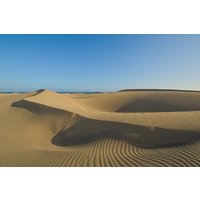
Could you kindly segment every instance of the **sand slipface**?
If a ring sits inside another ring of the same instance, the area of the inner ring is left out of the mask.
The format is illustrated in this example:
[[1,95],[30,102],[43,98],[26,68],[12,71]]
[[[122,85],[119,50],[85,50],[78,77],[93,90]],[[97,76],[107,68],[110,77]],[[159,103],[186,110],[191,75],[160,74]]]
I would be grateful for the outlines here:
[[60,94],[55,92],[42,89],[32,93],[16,94],[0,94],[0,166],[200,166],[200,159],[199,155],[200,145],[200,92],[194,91],[150,90],[121,91],[112,93],[82,94]]

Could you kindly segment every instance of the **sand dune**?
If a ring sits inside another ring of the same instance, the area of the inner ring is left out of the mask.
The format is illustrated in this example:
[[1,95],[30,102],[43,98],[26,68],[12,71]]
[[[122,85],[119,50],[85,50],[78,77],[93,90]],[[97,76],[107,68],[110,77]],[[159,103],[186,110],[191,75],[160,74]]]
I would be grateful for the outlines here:
[[200,166],[200,159],[199,155],[200,143],[200,92],[191,91],[165,91],[161,90],[149,91],[127,91],[111,93],[83,94],[59,94],[55,92],[46,90],[39,90],[35,92],[22,94],[0,95],[0,166]]
[[175,111],[200,111],[200,107],[199,103],[200,99],[200,92],[184,92],[178,91],[180,92],[172,91],[136,91],[132,92],[122,92],[110,93],[90,95],[82,95],[85,97],[81,99],[81,95],[75,96],[74,99],[86,107],[90,109],[113,112],[159,112],[166,111],[164,112]]

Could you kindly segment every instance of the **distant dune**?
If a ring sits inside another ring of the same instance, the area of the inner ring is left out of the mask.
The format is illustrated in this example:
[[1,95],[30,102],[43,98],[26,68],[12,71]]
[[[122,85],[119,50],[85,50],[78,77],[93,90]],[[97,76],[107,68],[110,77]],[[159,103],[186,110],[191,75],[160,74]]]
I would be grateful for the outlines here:
[[61,94],[43,89],[31,93],[17,94],[0,94],[0,166],[200,166],[200,92],[196,91],[162,90],[124,90],[112,93],[78,94]]
[[123,89],[116,92],[120,92],[135,91],[159,91],[166,92],[164,91],[171,92],[169,91],[174,92],[200,92],[200,91],[196,90],[187,90],[173,89]]

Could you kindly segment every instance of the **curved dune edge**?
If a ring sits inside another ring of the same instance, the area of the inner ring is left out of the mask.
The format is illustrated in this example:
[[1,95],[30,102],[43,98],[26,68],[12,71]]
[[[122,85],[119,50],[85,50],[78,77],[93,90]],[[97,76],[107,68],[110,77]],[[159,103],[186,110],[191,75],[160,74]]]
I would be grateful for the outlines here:
[[[43,105],[53,108],[69,112],[78,114],[87,118],[105,121],[110,121],[121,122],[131,124],[137,124],[137,125],[158,127],[166,129],[175,129],[193,131],[200,131],[200,111],[192,111],[170,112],[146,112],[126,113],[112,112],[106,110],[114,105],[115,109],[116,107],[115,102],[121,103],[122,100],[124,105],[126,101],[130,102],[133,97],[131,93],[131,97],[130,95],[131,92],[122,92],[126,96],[121,97],[121,93],[104,94],[100,94],[90,95],[79,95],[78,99],[76,95],[64,95],[60,94],[50,91],[45,90],[40,93],[30,97],[23,99],[33,103],[37,103]],[[106,109],[99,109],[100,104],[104,106],[107,104]],[[196,100],[195,104],[200,104],[198,100],[200,93],[197,93],[198,97]],[[94,108],[94,103],[97,104],[98,102],[98,108],[95,106]],[[139,94],[140,97],[145,94],[141,93],[143,94]],[[117,107],[121,107],[118,104]],[[90,105],[88,108],[88,104]],[[117,98],[120,97],[121,99]],[[87,100],[87,102],[84,101]]]
[[70,116],[66,122],[61,127],[57,128],[56,135],[52,138],[52,143],[61,146],[70,146],[82,144],[91,142],[99,138],[113,138],[117,137],[130,143],[135,146],[139,147],[148,148],[161,148],[163,147],[180,145],[193,142],[200,139],[200,132],[194,131],[185,131],[181,130],[165,129],[157,127],[150,127],[133,124],[131,124],[109,121],[98,120],[84,117],[75,113],[72,113],[57,109],[58,108],[52,108],[45,105],[40,104],[31,102],[24,100],[12,103],[12,106],[25,108],[34,113],[39,114],[44,112],[45,110],[51,113],[53,109],[54,110],[58,110],[60,112],[66,112],[66,115],[70,113]]
[[69,94],[67,95],[59,94],[55,92],[46,90],[41,90],[35,95],[24,99],[25,100],[46,105],[51,107],[55,107],[60,108],[64,110],[75,112],[94,111],[114,112],[133,113],[158,112],[167,112],[196,111],[200,111],[200,92],[192,92],[158,91],[146,91],[126,92],[104,93],[95,94],[89,95],[79,94],[78,96]]
[[[21,127],[21,132],[5,132],[1,139],[2,143],[0,154],[0,166],[200,166],[200,158],[199,153],[200,143],[199,139],[200,125],[200,111],[165,112],[121,113],[116,112],[116,108],[121,107],[121,102],[125,105],[135,98],[135,94],[128,94],[123,92],[124,96],[120,97],[120,94],[95,94],[91,95],[81,94],[72,95],[66,94],[58,94],[50,91],[42,90],[34,93],[14,95],[2,98],[5,108],[0,104],[1,113],[6,114],[9,110],[10,114],[4,118],[4,125],[10,121],[12,116],[13,120],[17,120],[19,115],[23,118],[16,122],[12,129],[17,128],[19,122]],[[9,141],[15,141],[16,146],[10,147]],[[15,136],[13,140],[5,138]],[[27,124],[24,131],[23,122]],[[120,101],[115,103],[117,96]],[[139,93],[144,97],[146,93]],[[30,127],[30,133],[26,132]],[[30,134],[34,134],[31,139]],[[9,131],[9,128],[4,129]],[[5,146],[3,150],[2,146]]]
[[200,132],[190,131],[191,132],[185,131],[175,130],[163,129],[155,127],[148,127],[136,125],[131,125],[123,123],[110,122],[106,121],[101,121],[88,119],[77,115],[73,115],[71,121],[75,120],[74,124],[68,124],[65,130],[60,131],[58,134],[53,137],[52,142],[54,144],[62,146],[70,146],[89,143],[100,138],[103,139],[112,138],[124,141],[133,145],[137,147],[146,148],[159,148],[175,146],[189,143],[200,140]]

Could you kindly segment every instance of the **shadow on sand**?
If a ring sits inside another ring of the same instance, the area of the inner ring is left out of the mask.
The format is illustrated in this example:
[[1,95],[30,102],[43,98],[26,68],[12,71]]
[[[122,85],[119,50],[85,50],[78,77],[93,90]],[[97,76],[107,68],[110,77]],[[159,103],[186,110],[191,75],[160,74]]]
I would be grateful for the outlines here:
[[79,121],[74,125],[64,131],[59,132],[58,134],[53,137],[52,142],[53,144],[61,146],[69,146],[78,145],[82,144],[89,143],[96,140],[110,138],[124,141],[138,147],[147,148],[159,148],[170,147],[190,143],[195,141],[200,140],[200,133],[193,131],[175,130],[159,128],[155,127],[148,127],[128,124],[116,122],[101,121],[89,119],[81,117]]
[[60,119],[64,121],[62,126],[58,125],[56,132],[57,134],[52,138],[51,142],[56,145],[61,146],[70,146],[79,145],[92,142],[96,140],[109,138],[124,141],[138,147],[147,148],[160,148],[169,147],[186,144],[200,140],[200,132],[184,130],[165,129],[157,127],[149,127],[145,126],[128,124],[119,122],[107,121],[103,121],[91,119],[75,114],[65,111],[35,103],[24,100],[14,102],[11,106],[24,108],[38,115],[47,114],[52,116],[53,123],[60,123]]

